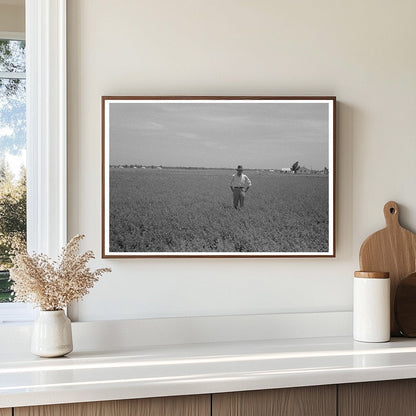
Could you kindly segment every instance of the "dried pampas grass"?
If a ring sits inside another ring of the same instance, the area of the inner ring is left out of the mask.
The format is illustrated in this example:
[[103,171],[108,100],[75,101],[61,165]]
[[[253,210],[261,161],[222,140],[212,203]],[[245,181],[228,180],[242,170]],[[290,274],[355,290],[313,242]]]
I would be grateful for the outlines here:
[[85,235],[76,235],[63,249],[58,261],[54,261],[44,254],[35,254],[29,255],[25,249],[17,253],[12,260],[13,266],[10,272],[10,277],[13,282],[12,288],[15,294],[14,301],[32,303],[36,305],[42,310],[50,311],[59,310],[69,305],[72,301],[80,299],[87,294],[102,274],[112,270],[108,268],[103,268],[92,271],[87,267],[88,260],[95,258],[93,252],[89,251],[78,255],[80,242]]

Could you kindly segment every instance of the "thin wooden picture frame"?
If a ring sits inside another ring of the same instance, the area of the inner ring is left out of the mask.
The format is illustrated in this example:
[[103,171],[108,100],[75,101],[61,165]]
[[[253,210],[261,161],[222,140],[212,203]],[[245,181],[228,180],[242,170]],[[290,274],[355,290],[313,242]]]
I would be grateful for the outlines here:
[[[103,96],[101,100],[102,122],[102,257],[106,258],[257,257],[335,257],[336,109],[336,96]],[[243,169],[241,177],[236,170],[241,164]]]

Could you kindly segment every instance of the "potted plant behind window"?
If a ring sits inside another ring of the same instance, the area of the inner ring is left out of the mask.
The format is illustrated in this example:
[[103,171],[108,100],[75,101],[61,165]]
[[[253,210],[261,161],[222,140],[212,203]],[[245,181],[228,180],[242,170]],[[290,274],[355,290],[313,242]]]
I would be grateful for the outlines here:
[[78,300],[88,293],[95,283],[104,272],[111,272],[110,268],[103,268],[92,271],[87,266],[88,261],[94,258],[93,251],[88,251],[79,255],[79,245],[84,235],[77,235],[64,247],[57,261],[54,261],[44,254],[35,254],[29,255],[26,250],[18,250],[12,259],[13,265],[10,271],[10,277],[13,282],[14,301],[31,303],[40,308],[39,317],[35,322],[33,329],[31,351],[36,355],[43,357],[55,357],[62,356],[71,352],[73,348],[71,322],[63,310],[73,301]]

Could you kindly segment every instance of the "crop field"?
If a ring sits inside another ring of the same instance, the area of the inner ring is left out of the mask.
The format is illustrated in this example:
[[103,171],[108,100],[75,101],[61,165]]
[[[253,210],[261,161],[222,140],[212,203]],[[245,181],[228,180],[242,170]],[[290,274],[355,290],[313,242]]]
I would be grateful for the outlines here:
[[232,194],[229,185],[233,170],[111,168],[110,173],[110,252],[313,252],[328,252],[328,175],[295,175],[258,171],[246,171],[253,184],[247,193],[244,209],[235,210],[232,203]]

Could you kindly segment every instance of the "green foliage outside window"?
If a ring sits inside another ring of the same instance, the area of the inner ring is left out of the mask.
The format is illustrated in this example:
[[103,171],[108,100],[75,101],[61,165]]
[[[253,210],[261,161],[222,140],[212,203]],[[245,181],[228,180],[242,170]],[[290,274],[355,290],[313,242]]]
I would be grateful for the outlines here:
[[18,182],[13,180],[13,176],[8,169],[7,165],[3,162],[0,168],[0,302],[7,302],[11,300],[12,296],[10,289],[9,275],[8,270],[11,266],[11,258],[14,248],[23,244],[26,240],[26,176],[24,170]]

